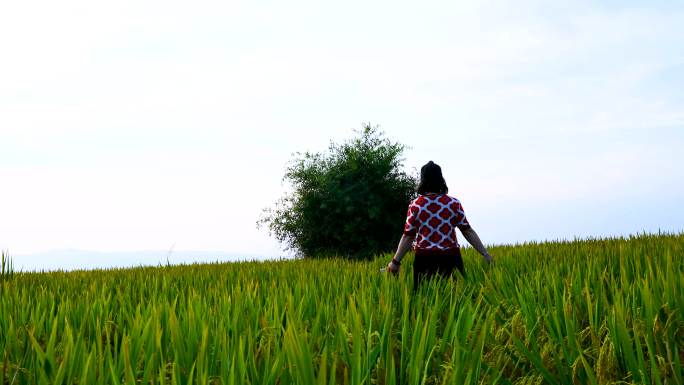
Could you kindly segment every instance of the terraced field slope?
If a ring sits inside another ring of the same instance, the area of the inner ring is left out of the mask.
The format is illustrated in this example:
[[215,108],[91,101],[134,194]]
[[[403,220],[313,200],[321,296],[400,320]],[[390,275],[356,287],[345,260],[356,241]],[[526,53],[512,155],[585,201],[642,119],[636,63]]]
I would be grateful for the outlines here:
[[398,278],[378,273],[389,257],[361,263],[331,259],[198,265],[70,272],[0,274],[0,383],[5,384],[311,384],[684,384],[684,234],[492,247],[497,265],[485,266],[471,248],[464,251],[467,278],[431,282],[412,295],[410,255]]

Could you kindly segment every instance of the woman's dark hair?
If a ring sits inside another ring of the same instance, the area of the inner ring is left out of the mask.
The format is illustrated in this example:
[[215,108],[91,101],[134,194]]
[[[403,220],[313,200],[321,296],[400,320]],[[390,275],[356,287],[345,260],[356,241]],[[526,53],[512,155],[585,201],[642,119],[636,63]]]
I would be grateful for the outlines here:
[[420,180],[417,190],[417,192],[422,195],[429,193],[433,193],[444,194],[448,193],[448,188],[442,174],[441,167],[430,160],[428,163],[421,167]]

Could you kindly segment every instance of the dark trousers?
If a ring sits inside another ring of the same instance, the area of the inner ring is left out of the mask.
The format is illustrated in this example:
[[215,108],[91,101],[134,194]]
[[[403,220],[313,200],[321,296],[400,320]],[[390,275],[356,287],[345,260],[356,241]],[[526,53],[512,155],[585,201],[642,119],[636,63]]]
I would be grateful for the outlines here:
[[445,278],[451,277],[456,269],[465,277],[464,267],[460,249],[454,249],[452,250],[436,252],[416,250],[413,268],[413,276],[414,290],[416,290],[423,281],[437,276]]

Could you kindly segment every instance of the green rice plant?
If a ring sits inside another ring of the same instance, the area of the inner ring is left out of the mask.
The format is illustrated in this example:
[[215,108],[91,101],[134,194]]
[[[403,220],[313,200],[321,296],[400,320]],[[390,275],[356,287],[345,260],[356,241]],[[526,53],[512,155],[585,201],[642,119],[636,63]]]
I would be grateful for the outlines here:
[[407,258],[398,277],[377,273],[391,256],[358,263],[340,259],[199,264],[65,272],[14,273],[8,256],[3,252],[0,286],[0,383],[5,384],[369,384],[663,384],[684,384],[684,234],[643,234],[633,237],[532,243],[491,247],[498,262],[492,266],[483,264],[472,248],[463,249],[467,277],[428,281],[414,292],[411,279],[412,257]]
[[4,251],[0,251],[0,281],[8,280],[13,277],[14,273],[14,269],[13,262],[9,255]]

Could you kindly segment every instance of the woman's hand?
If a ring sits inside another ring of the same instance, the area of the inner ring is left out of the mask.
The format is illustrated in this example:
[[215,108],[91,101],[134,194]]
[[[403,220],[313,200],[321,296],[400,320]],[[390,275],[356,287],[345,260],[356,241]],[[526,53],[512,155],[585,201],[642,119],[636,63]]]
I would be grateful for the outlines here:
[[393,258],[393,260],[387,265],[387,272],[394,274],[398,274],[399,273],[400,265],[395,263]]

